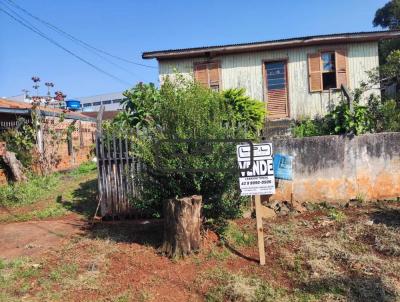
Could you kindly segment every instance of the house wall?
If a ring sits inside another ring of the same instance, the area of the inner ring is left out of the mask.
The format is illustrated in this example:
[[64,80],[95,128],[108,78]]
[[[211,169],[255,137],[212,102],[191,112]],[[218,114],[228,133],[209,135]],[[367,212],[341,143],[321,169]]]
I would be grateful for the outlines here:
[[336,202],[347,201],[358,197],[367,200],[373,200],[400,197],[400,133],[379,133],[356,136],[351,138],[343,136],[326,136],[295,139],[273,140],[273,150],[275,154],[280,153],[294,156],[293,167],[293,181],[280,180],[275,194],[271,199],[280,200],[291,200],[293,192],[293,199],[302,202]]
[[[263,79],[262,62],[264,61],[288,59],[289,105],[290,117],[296,119],[326,114],[329,106],[337,102],[340,96],[340,92],[331,93],[327,92],[318,92],[310,93],[308,81],[308,54],[327,49],[343,48],[347,48],[348,64],[348,70],[349,88],[352,89],[359,87],[360,82],[368,79],[366,72],[374,68],[379,66],[378,55],[378,42],[371,42],[369,43],[345,44],[325,46],[317,46],[258,52],[218,56],[212,59],[220,60],[221,64],[221,75],[222,89],[236,88],[241,87],[245,88],[248,95],[256,99],[265,101],[263,94]],[[193,63],[204,60],[204,58],[189,58],[191,59],[159,60],[159,74],[161,83],[164,76],[169,75],[173,76],[175,70],[187,76],[193,76]],[[370,92],[381,93],[378,89],[370,90]]]

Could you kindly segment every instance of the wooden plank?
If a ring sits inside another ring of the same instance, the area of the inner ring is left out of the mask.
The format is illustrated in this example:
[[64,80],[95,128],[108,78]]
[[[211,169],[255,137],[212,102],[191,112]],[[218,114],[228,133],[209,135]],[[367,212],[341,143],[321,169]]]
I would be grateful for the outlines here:
[[111,214],[113,219],[114,219],[115,207],[115,203],[114,205],[115,200],[114,195],[114,190],[112,174],[112,163],[110,138],[108,134],[106,137],[107,149],[107,160],[106,158],[107,165],[107,169],[108,177],[107,177],[109,192],[109,201],[111,204]]
[[126,135],[125,140],[125,161],[126,161],[124,174],[126,186],[126,192],[128,203],[128,210],[129,208],[129,203],[130,191],[131,185],[129,175],[130,177],[130,171],[129,152],[129,146],[128,142],[129,138],[129,131]]
[[118,170],[117,150],[116,149],[116,138],[114,130],[112,133],[112,166],[114,186],[115,207],[115,215],[119,215],[120,211],[120,195],[119,197],[120,192],[120,188]]
[[260,265],[265,265],[265,257],[264,236],[263,230],[262,213],[262,208],[260,195],[255,195],[255,199],[256,217],[257,232],[258,238],[258,243],[259,253]]
[[121,210],[125,215],[126,213],[126,208],[125,189],[123,175],[123,158],[122,141],[122,137],[121,135],[118,139],[119,153],[118,151],[119,159],[118,166],[119,170],[120,184],[120,188]]

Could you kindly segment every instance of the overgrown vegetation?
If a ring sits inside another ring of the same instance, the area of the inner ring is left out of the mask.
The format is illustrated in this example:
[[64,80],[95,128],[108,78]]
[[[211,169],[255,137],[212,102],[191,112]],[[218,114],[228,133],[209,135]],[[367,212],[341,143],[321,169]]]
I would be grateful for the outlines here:
[[24,119],[19,119],[18,121],[21,126],[17,129],[8,129],[7,131],[0,133],[0,141],[6,142],[7,146],[7,150],[15,153],[18,160],[20,160],[24,167],[28,167],[32,165],[33,159],[33,152],[35,145],[35,136],[36,134],[34,130],[30,125],[26,123]]
[[368,133],[383,132],[385,131],[392,132],[400,131],[400,104],[394,100],[382,100],[378,97],[372,94],[369,98],[367,104],[360,104],[362,92],[356,90],[354,101],[354,106],[352,111],[347,101],[342,99],[339,104],[334,107],[326,116],[313,119],[308,118],[295,122],[292,128],[292,132],[295,137],[303,137],[327,135],[352,134],[357,135]]
[[225,218],[236,217],[240,211],[241,199],[238,194],[236,176],[233,170],[235,166],[235,146],[238,141],[228,142],[235,139],[255,139],[264,123],[265,113],[263,104],[246,96],[244,89],[234,89],[221,92],[216,92],[203,87],[191,79],[187,79],[177,73],[172,81],[167,77],[159,89],[152,84],[140,84],[125,93],[126,99],[124,104],[125,110],[106,128],[113,130],[128,127],[134,128],[137,133],[134,137],[135,155],[145,167],[139,186],[142,190],[140,196],[131,200],[136,209],[140,209],[144,216],[160,217],[162,201],[168,198],[198,194],[203,195],[204,213],[207,218]]
[[6,186],[0,186],[0,205],[7,206],[13,206],[29,204],[33,203],[44,197],[48,194],[59,184],[60,180],[60,173],[56,173],[46,176],[41,176],[31,175],[28,181],[20,183],[13,183]]
[[[92,173],[96,168],[96,164],[92,162],[87,162],[72,170],[66,173],[55,173],[43,176],[32,174],[30,176],[26,182],[16,183],[12,183],[6,186],[0,186],[0,206],[12,207],[21,206],[35,203],[40,200],[46,199],[48,197],[63,183],[67,178],[71,177],[72,179]],[[44,210],[33,211],[27,214],[27,217],[35,217],[42,218],[50,216],[58,216],[54,214],[65,212],[65,208],[59,205],[59,207],[46,209]]]

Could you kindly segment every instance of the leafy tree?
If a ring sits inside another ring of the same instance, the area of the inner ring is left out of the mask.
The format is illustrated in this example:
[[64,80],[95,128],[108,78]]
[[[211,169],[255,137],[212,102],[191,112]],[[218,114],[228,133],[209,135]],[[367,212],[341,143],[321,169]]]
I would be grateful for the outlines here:
[[[381,8],[376,11],[373,23],[375,27],[379,26],[385,29],[395,30],[400,28],[400,0],[392,0],[387,3]],[[400,39],[394,39],[390,40],[385,40],[380,42],[379,47],[379,53],[380,63],[383,64],[385,63],[388,56],[393,50],[400,49]]]
[[[219,93],[203,87],[194,81],[177,74],[172,81],[167,77],[159,89],[151,84],[140,84],[126,93],[125,113],[117,118],[116,123],[129,123],[137,129],[137,135],[134,139],[135,154],[146,167],[138,185],[142,188],[141,196],[132,200],[135,207],[141,209],[144,215],[160,216],[162,200],[173,197],[202,194],[204,202],[203,212],[207,218],[224,218],[236,216],[240,211],[242,200],[238,194],[237,172],[231,170],[236,166],[235,144],[218,141],[210,142],[209,140],[244,139],[254,138],[263,126],[265,111],[263,104],[244,95],[244,90],[231,90]],[[219,171],[185,172],[189,169],[211,169]]]
[[387,28],[392,30],[399,29],[400,29],[400,0],[392,0],[387,3],[381,8],[380,8],[376,11],[374,21],[373,19],[373,24],[375,27],[380,26],[383,28]]

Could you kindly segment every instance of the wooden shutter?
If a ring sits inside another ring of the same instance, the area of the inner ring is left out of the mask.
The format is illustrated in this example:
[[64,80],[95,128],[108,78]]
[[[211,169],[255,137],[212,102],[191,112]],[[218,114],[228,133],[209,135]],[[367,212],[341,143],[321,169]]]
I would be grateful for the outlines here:
[[321,62],[321,57],[320,53],[317,53],[313,54],[309,54],[308,57],[309,77],[309,86],[310,92],[313,92],[322,91],[322,83]]
[[209,87],[209,77],[207,63],[195,63],[194,66],[194,72],[195,80],[206,87]]
[[347,77],[348,79],[347,72],[347,54],[346,50],[341,49],[343,50],[336,50],[335,54],[336,68],[336,76],[337,88],[340,88],[342,84],[346,86],[348,86],[348,82]]
[[210,87],[218,90],[220,85],[220,69],[219,62],[212,62],[208,64],[209,76],[209,83]]
[[275,62],[265,63],[266,88],[267,90],[267,102],[268,118],[273,119],[284,118],[289,117],[288,102],[287,72],[287,65],[286,61],[277,61]]

